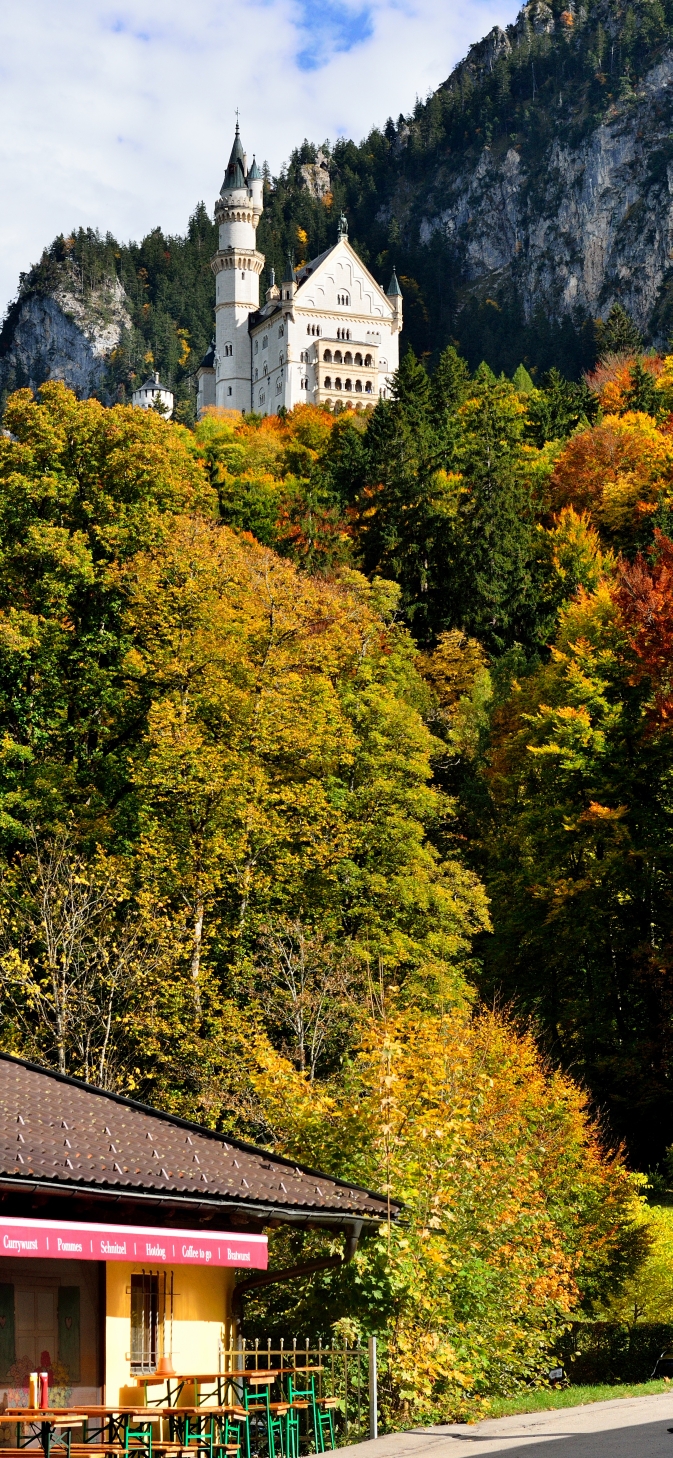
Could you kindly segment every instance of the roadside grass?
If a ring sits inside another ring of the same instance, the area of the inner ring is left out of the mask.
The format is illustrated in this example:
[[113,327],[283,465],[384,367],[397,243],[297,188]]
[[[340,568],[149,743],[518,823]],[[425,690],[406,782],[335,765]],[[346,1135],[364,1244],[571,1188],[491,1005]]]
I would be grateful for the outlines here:
[[646,1396],[669,1391],[673,1399],[673,1384],[665,1379],[658,1379],[642,1383],[583,1386],[571,1386],[567,1388],[552,1390],[540,1390],[510,1398],[493,1398],[489,1400],[487,1410],[483,1409],[468,1420],[475,1421],[512,1415],[566,1408],[598,1402],[641,1396]]

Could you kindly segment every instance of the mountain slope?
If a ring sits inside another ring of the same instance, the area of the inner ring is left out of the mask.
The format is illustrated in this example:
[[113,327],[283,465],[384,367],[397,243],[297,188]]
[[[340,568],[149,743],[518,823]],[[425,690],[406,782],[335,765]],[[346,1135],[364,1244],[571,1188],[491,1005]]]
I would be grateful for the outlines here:
[[[407,277],[406,296],[409,333],[417,348],[434,351],[454,334],[474,365],[484,354],[492,365],[512,370],[520,357],[543,368],[556,361],[573,373],[590,361],[593,348],[592,320],[618,299],[629,309],[647,338],[662,344],[673,324],[671,249],[673,170],[673,4],[649,0],[627,6],[606,0],[580,6],[532,0],[507,31],[495,28],[414,115],[372,133],[360,147],[340,142],[332,155],[334,200],[348,210],[355,242],[382,277],[393,260]],[[289,225],[299,210],[300,163],[309,157],[304,147],[278,186],[275,203]]]
[[[379,280],[386,282],[394,262],[401,274],[405,299],[405,340],[432,357],[453,337],[474,367],[481,358],[511,374],[521,360],[540,373],[554,364],[575,377],[595,358],[594,320],[618,300],[630,311],[648,342],[663,344],[673,327],[673,0],[567,0],[531,0],[508,29],[495,28],[413,114],[374,130],[362,143],[302,144],[277,179],[267,182],[258,242],[270,268],[282,269],[289,251],[297,263],[318,254],[333,240],[340,209],[347,211],[352,241]],[[193,409],[195,368],[212,332],[214,285],[208,262],[215,245],[215,228],[201,203],[184,238],[165,239],[158,228],[139,245],[121,245],[88,232],[55,243],[26,277],[0,336],[0,390],[65,371],[68,344],[63,334],[63,361],[40,350],[39,329],[27,329],[34,353],[16,341],[30,299],[58,297],[76,270],[83,302],[94,309],[94,291],[120,283],[129,324],[120,323],[118,342],[95,367],[98,394],[122,399],[152,361],[176,388],[185,419]]]

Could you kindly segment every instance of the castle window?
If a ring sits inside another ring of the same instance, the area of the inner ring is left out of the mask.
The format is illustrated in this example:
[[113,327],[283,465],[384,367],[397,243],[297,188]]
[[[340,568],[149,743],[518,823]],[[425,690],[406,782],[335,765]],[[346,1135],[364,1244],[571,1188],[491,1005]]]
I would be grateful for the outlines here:
[[385,359],[381,359],[380,362],[380,367],[385,368],[386,368],[387,364],[387,362]]
[[281,393],[282,389],[282,377],[277,380],[276,387],[276,392],[277,394]]
[[324,382],[324,388],[331,389],[331,377],[326,375]]
[[268,347],[268,335],[265,335],[262,340],[262,348],[264,349]]
[[321,334],[321,326],[318,325],[316,329],[316,333],[319,337]]
[[344,355],[344,364],[352,364],[353,362],[351,351],[347,351]]
[[365,385],[365,392],[368,393],[372,393],[372,385],[371,381],[367,381]]
[[304,390],[308,390],[308,378],[304,377],[301,381],[301,388]]
[[362,366],[363,362],[362,354],[356,352],[354,362],[356,366]]
[[231,386],[228,386],[227,393],[228,397],[232,395],[233,391]]
[[351,337],[351,332],[349,328],[345,333],[345,338],[350,341]]
[[339,305],[349,306],[350,301],[348,293],[340,293],[337,297],[337,301]]
[[334,361],[338,363],[342,363],[342,354],[340,350],[335,350],[334,355]]
[[364,362],[366,367],[371,367],[373,362],[371,354],[366,354]]
[[258,352],[258,340],[255,340],[254,345],[254,353],[257,354]]
[[308,325],[307,326],[307,334],[310,335],[311,333],[311,328],[310,324]]
[[359,393],[363,392],[362,391],[362,382],[358,379],[355,384],[355,391]]
[[254,374],[254,376],[255,382],[258,378],[258,369],[256,368]]
[[279,362],[281,366],[283,365],[284,361],[284,356],[282,352],[280,352],[279,357]]
[[268,376],[268,367],[267,363],[265,363],[263,369],[264,376]]
[[245,273],[243,270],[241,273],[241,278],[243,282],[245,279]]
[[334,383],[334,388],[339,391],[342,387],[341,379],[337,376]]
[[344,387],[345,391],[349,391],[353,388],[352,387],[350,379],[346,379]]
[[284,327],[282,324],[279,326],[278,333],[278,337],[280,338],[284,336]]
[[325,349],[323,356],[323,360],[326,362],[332,362],[332,353],[330,349]]

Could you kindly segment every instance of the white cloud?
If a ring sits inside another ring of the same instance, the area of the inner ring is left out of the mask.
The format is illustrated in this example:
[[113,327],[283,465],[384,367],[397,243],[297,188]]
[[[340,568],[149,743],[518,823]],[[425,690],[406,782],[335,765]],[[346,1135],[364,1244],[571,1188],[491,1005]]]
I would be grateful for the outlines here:
[[17,288],[19,272],[28,268],[57,233],[88,224],[123,239],[138,238],[158,224],[169,232],[183,232],[189,214],[201,198],[212,208],[231,145],[235,107],[239,107],[245,149],[276,169],[305,136],[317,142],[345,133],[359,140],[373,125],[411,109],[416,97],[439,85],[468,47],[493,25],[514,19],[517,0],[398,0],[195,0],[62,0],[25,0],[0,8],[0,313]]

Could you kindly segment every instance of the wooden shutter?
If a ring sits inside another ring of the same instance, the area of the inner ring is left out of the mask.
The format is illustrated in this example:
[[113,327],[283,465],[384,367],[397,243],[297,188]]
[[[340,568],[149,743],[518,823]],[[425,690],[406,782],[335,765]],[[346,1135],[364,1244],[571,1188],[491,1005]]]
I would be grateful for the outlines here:
[[0,1287],[0,1380],[5,1381],[8,1377],[10,1368],[14,1365],[16,1359],[15,1350],[15,1322],[14,1285],[2,1283]]
[[71,1287],[61,1286],[58,1292],[58,1361],[67,1369],[69,1385],[80,1382],[80,1288],[76,1286]]

